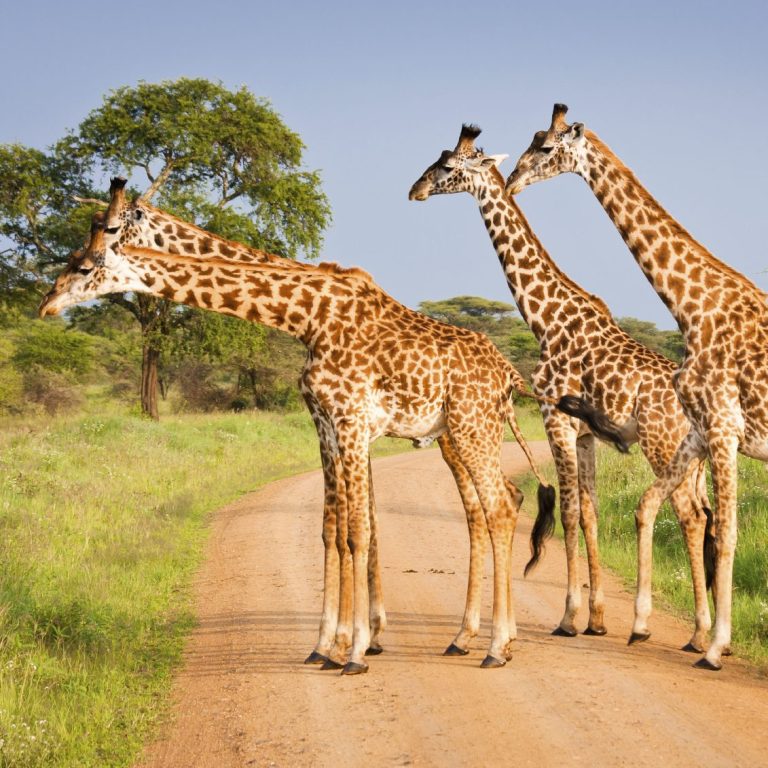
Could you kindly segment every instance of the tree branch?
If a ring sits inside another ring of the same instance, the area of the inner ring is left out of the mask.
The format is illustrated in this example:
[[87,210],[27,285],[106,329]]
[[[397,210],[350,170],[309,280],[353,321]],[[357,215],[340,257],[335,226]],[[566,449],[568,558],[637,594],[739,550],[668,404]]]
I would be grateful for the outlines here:
[[139,199],[146,201],[150,201],[151,199],[163,185],[167,180],[174,168],[174,160],[170,159],[166,164],[148,189],[143,194],[139,196]]
[[71,199],[78,203],[83,204],[94,204],[98,205],[102,207],[107,207],[108,203],[103,200],[92,198],[84,198],[79,196],[73,195]]

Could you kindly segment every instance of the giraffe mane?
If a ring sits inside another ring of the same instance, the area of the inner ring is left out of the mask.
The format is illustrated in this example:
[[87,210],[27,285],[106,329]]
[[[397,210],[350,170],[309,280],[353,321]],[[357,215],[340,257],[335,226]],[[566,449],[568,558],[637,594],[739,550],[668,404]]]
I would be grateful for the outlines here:
[[341,265],[336,262],[321,262],[316,265],[305,265],[311,267],[315,267],[319,270],[326,273],[342,275],[347,275],[359,278],[371,283],[375,283],[373,277],[366,271],[359,267],[353,266],[348,267]]

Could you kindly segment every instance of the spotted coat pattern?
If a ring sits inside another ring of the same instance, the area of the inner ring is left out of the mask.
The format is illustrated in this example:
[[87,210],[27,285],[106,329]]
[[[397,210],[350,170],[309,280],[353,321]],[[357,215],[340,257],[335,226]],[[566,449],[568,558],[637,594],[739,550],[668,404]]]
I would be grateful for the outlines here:
[[713,638],[706,654],[696,665],[718,670],[730,647],[733,561],[737,537],[737,452],[768,461],[768,314],[766,310],[766,294],[739,272],[720,261],[699,243],[651,196],[628,167],[595,135],[579,123],[567,124],[565,105],[557,104],[548,130],[537,133],[530,148],[522,155],[506,186],[513,193],[529,184],[567,172],[577,173],[585,180],[616,227],[651,285],[675,318],[687,344],[684,360],[675,378],[675,388],[683,409],[693,426],[667,468],[643,497],[637,512],[638,521],[653,519],[663,498],[681,483],[692,463],[708,457],[711,466],[715,496],[713,531],[715,538],[714,600],[717,608]]
[[[474,196],[518,307],[539,343],[541,356],[532,380],[535,392],[555,398],[567,393],[581,395],[625,429],[630,440],[637,442],[657,476],[663,472],[690,427],[672,387],[675,364],[629,337],[615,322],[603,301],[582,289],[557,267],[537,238],[514,200],[507,196],[497,162],[507,156],[488,156],[474,146],[479,128],[464,125],[456,149],[443,152],[438,162],[429,167],[411,189],[411,199],[423,199],[433,194],[467,191]],[[586,541],[590,580],[588,634],[604,634],[604,600],[598,554],[594,439],[586,427],[546,404],[541,405],[545,427],[556,463],[567,554],[568,583],[565,610],[556,633],[571,636],[576,634],[575,618],[580,605],[581,586],[578,575],[578,526],[582,528]],[[696,604],[696,627],[688,647],[701,649],[711,624],[707,599],[703,553],[707,500],[703,468],[697,465],[671,498],[686,541],[692,572]],[[640,562],[633,638],[648,638],[647,621],[651,605],[651,547],[653,522],[638,529],[638,541],[648,545],[647,559]]]
[[[489,535],[494,559],[493,630],[485,666],[502,666],[509,657],[516,630],[510,587],[509,566],[512,538],[522,495],[501,473],[500,454],[504,425],[508,420],[519,435],[510,403],[511,392],[525,387],[519,375],[484,335],[443,324],[406,308],[384,293],[364,271],[327,264],[300,267],[280,261],[246,263],[214,257],[201,260],[197,256],[173,254],[106,241],[103,229],[97,223],[85,252],[74,256],[41,307],[41,314],[54,313],[71,304],[114,291],[138,291],[260,323],[291,333],[305,344],[309,354],[300,380],[330,429],[329,444],[346,488],[333,542],[326,541],[326,555],[343,540],[339,583],[326,590],[321,638],[334,638],[327,656],[350,674],[366,670],[364,656],[370,645],[368,565],[371,530],[368,447],[378,436],[387,435],[419,440],[436,439],[458,483],[467,512],[472,542],[467,612],[453,647],[461,652],[478,629],[485,535]],[[348,550],[351,572],[345,577],[342,557]]]

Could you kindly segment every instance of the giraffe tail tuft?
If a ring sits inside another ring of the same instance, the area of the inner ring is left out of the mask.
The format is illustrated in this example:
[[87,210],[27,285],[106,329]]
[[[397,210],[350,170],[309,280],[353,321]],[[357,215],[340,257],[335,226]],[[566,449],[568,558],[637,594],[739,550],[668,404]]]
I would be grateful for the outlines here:
[[591,405],[583,398],[570,395],[565,395],[558,400],[557,407],[560,411],[580,419],[586,423],[595,436],[602,440],[612,443],[620,452],[625,453],[629,452],[629,445],[621,427],[611,420],[602,412]]
[[553,534],[555,526],[555,517],[554,513],[556,494],[553,486],[543,483],[539,485],[537,494],[539,510],[532,530],[530,539],[531,557],[524,569],[524,577],[536,566],[544,550],[544,544]]
[[713,524],[713,517],[711,509],[705,506],[704,511],[706,518],[706,522],[704,538],[703,556],[707,591],[711,589],[714,580],[716,556],[716,541],[712,532]]

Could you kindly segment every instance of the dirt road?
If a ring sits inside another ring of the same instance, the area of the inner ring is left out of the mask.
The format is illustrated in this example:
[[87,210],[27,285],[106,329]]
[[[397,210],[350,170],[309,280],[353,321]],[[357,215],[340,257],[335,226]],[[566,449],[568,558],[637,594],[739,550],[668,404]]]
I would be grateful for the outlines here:
[[[320,522],[322,482],[318,472],[276,482],[220,511],[215,518],[207,559],[196,586],[200,625],[192,636],[174,690],[173,720],[139,763],[146,768],[226,768],[230,766],[573,766],[768,766],[768,683],[731,658],[719,674],[691,669],[693,657],[678,650],[690,637],[689,625],[657,612],[652,619],[653,638],[641,646],[626,647],[632,616],[632,596],[614,579],[607,579],[607,637],[550,637],[563,609],[564,551],[552,542],[542,563],[527,581],[516,578],[515,589],[519,635],[515,657],[504,669],[480,670],[487,642],[490,594],[486,595],[483,630],[469,657],[447,658],[440,656],[458,628],[464,601],[468,547],[463,511],[451,477],[435,449],[377,460],[373,465],[381,531],[384,593],[390,624],[384,636],[385,653],[372,659],[369,674],[350,678],[301,664],[315,640],[322,594]],[[514,574],[522,573],[530,522],[521,515],[516,538]],[[518,447],[506,445],[504,466],[511,476],[526,469]],[[549,451],[544,444],[533,444],[542,461]]]

